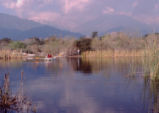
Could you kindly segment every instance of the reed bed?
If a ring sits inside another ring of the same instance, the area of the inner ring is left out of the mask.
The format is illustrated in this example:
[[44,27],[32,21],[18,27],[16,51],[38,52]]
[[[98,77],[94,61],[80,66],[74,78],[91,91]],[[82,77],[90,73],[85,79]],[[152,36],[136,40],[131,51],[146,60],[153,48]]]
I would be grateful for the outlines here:
[[95,58],[103,57],[140,57],[145,56],[145,52],[147,51],[144,50],[104,50],[100,51],[87,51],[82,53],[82,57],[86,58],[89,57],[87,58],[91,57],[97,57]]
[[[151,43],[146,45],[145,48],[146,46],[145,50],[149,51],[144,53],[146,53],[145,57],[146,56],[143,60],[143,63],[145,67],[145,74],[146,76],[150,76],[151,79],[156,81],[157,80],[158,82],[159,78],[159,50],[158,41],[155,39],[150,41],[152,42]],[[157,37],[153,37],[155,38]]]
[[13,50],[15,51],[11,50],[0,50],[0,59],[8,60],[13,59],[22,59],[23,57],[23,56],[22,52],[17,51]]
[[151,76],[149,77],[153,80],[159,80],[159,56],[157,56],[153,54],[151,56],[149,53],[149,56],[145,57],[144,58],[142,61],[143,63],[145,76]]

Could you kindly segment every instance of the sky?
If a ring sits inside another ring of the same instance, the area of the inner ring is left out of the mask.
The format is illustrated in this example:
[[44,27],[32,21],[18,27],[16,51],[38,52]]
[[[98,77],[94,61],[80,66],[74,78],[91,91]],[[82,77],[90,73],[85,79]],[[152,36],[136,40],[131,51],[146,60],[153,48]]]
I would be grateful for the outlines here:
[[28,19],[33,20],[38,22],[55,26],[60,28],[67,29],[71,31],[75,31],[77,32],[81,31],[77,27],[88,22],[98,17],[102,17],[106,15],[112,15],[127,16],[131,18],[146,24],[153,25],[158,25],[159,23],[159,0],[0,0],[0,12],[8,14],[15,15],[19,17]]

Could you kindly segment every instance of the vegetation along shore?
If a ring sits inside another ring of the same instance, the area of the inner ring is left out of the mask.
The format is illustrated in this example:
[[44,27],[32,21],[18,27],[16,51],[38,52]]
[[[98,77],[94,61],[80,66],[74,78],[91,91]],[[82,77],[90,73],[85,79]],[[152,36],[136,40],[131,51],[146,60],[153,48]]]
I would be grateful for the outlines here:
[[21,40],[17,41],[18,40],[12,40],[9,38],[2,38],[0,41],[0,59],[19,59],[28,57],[33,55],[40,58],[46,56],[47,54],[51,54],[55,56],[73,56],[92,57],[113,57],[136,56],[134,57],[141,56],[150,56],[155,55],[158,49],[158,45],[159,41],[158,36],[159,38],[159,34],[156,33],[150,34],[143,36],[130,36],[124,33],[120,32],[108,34],[99,37],[96,32],[93,32],[91,37],[87,37],[75,38],[72,37],[68,38],[58,38],[54,36],[43,39],[35,37],[29,38],[25,40]]

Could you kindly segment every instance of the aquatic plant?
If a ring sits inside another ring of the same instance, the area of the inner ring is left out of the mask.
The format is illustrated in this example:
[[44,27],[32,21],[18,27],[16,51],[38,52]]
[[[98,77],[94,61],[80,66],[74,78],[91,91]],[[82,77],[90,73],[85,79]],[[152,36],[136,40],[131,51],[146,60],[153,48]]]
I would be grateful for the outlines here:
[[23,73],[21,73],[21,78],[20,89],[17,95],[16,96],[12,95],[12,93],[10,87],[9,75],[7,74],[5,74],[4,79],[4,83],[2,87],[0,87],[0,112],[3,113],[8,113],[12,111],[13,112],[21,113],[28,112],[26,113],[33,112],[35,113],[36,112],[36,108],[34,107],[33,106],[32,102],[26,97],[23,95]]
[[145,101],[148,101],[147,107],[148,109],[148,113],[159,113],[159,80],[155,79],[155,80],[150,79],[150,76],[145,76],[144,79],[144,83],[143,92],[144,90],[143,94],[145,95],[143,95],[144,103],[142,104],[145,104]]
[[159,42],[158,37],[155,36],[157,35],[153,35],[153,37],[152,35],[150,40],[150,38],[146,39],[145,48],[145,56],[146,56],[143,61],[143,63],[145,67],[146,76],[148,73],[152,80],[153,79],[159,79]]

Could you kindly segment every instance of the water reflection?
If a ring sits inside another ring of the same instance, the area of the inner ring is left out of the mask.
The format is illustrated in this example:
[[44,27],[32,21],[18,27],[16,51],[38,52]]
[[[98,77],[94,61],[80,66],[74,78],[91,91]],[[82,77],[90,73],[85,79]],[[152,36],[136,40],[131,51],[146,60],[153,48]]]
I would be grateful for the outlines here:
[[[24,91],[26,95],[30,97],[33,101],[37,102],[38,108],[38,113],[157,113],[159,108],[159,96],[159,83],[157,82],[150,81],[150,79],[143,76],[142,72],[143,72],[141,59],[135,58],[126,58],[128,59],[117,58],[111,59],[113,58],[101,59],[81,59],[75,58],[73,59],[58,59],[51,62],[21,62],[19,67],[13,68],[12,66],[8,67],[12,74],[13,86],[17,87],[16,86],[16,81],[14,78],[19,70],[23,69],[25,77],[24,87]],[[0,69],[2,72],[4,68],[1,67]],[[91,76],[84,76],[89,75]]]
[[141,59],[139,58],[114,58],[98,59],[89,59],[73,58],[74,59],[70,58],[72,59],[67,59],[67,60],[72,67],[74,71],[79,71],[83,73],[97,73],[101,71],[105,71],[106,73],[114,70],[117,70],[118,72],[131,73],[132,69],[133,68],[135,72],[138,72],[142,70],[142,66]]
[[90,62],[85,62],[80,58],[74,58],[70,59],[67,59],[67,60],[71,65],[74,71],[80,71],[84,73],[92,73],[92,66]]
[[31,106],[33,106],[33,105],[31,101],[25,96],[24,97],[23,88],[23,73],[21,73],[21,80],[19,88],[19,90],[16,94],[16,95],[12,93],[12,87],[11,89],[10,84],[9,75],[7,74],[5,74],[4,78],[4,82],[2,86],[0,84],[0,113],[20,113],[18,112],[25,113],[36,113],[36,108]]
[[148,93],[149,101],[148,105],[149,103],[149,113],[159,113],[159,80],[150,80],[149,77],[145,77],[145,84],[144,82],[145,86],[145,91],[149,92]]
[[159,81],[153,81],[152,84],[152,95],[154,104],[153,102],[153,109],[152,107],[153,113],[159,113]]

